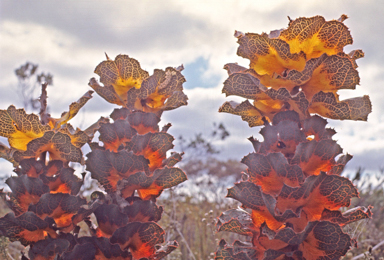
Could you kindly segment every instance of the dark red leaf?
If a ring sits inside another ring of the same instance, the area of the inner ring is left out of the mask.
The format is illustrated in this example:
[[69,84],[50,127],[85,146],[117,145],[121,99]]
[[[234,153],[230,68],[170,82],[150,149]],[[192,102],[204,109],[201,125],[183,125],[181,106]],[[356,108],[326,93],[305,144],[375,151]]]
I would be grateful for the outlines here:
[[151,162],[149,164],[149,169],[152,171],[162,166],[163,161],[166,157],[167,150],[174,148],[172,143],[174,139],[170,134],[164,133],[158,132],[160,133],[148,133],[144,135],[137,135],[132,138],[132,141],[127,144],[127,149],[137,155],[142,155]]
[[335,210],[339,209],[341,207],[349,207],[351,198],[358,196],[358,192],[349,179],[335,175],[328,175],[323,172],[320,175],[308,177],[301,187],[295,188],[284,186],[277,199],[277,203],[276,208],[281,212],[285,212],[285,210],[291,210],[295,212],[299,211],[303,211],[306,213],[308,221],[319,220],[324,209]]
[[156,114],[152,113],[147,113],[140,111],[133,111],[128,117],[128,121],[133,128],[141,135],[143,135],[149,132],[156,133],[154,132],[159,132],[159,129],[158,124],[160,121],[160,119]]
[[2,196],[4,200],[7,204],[14,212],[16,216],[17,216],[27,211],[30,204],[34,204],[38,202],[41,196],[45,193],[49,192],[49,187],[43,183],[41,179],[37,178],[29,177],[27,175],[23,175],[20,177],[12,177],[7,179],[6,183],[12,191],[11,193],[3,193]]
[[31,159],[26,159],[21,161],[19,164],[18,169],[17,167],[14,171],[20,176],[24,174],[30,177],[37,177],[42,173],[45,166],[43,162],[41,161],[37,161],[33,158],[29,158]]
[[252,245],[238,241],[235,241],[233,245],[232,246],[228,246],[225,241],[226,240],[221,240],[219,244],[219,247],[215,254],[215,260],[255,260],[262,259],[261,256]]
[[250,182],[241,182],[235,184],[235,186],[229,189],[227,196],[235,199],[242,203],[246,207],[252,209],[252,220],[255,228],[259,228],[265,221],[270,229],[275,230],[283,226],[285,222],[289,219],[299,217],[290,210],[285,211],[282,215],[275,214],[276,199],[270,195],[262,193],[260,186],[258,186]]
[[161,169],[155,170],[152,176],[147,176],[145,173],[141,172],[136,173],[127,178],[124,179],[119,182],[118,185],[124,198],[131,197],[136,189],[140,197],[145,200],[155,197],[159,196],[163,190],[177,185],[187,180],[187,176],[181,169],[173,167],[171,168],[166,167]]
[[156,251],[155,246],[164,242],[164,230],[160,226],[153,222],[132,222],[127,224],[127,225],[116,230],[110,239],[111,244],[119,244],[122,250],[129,248],[132,255],[135,259],[139,259],[145,257],[150,257],[154,255]]
[[81,206],[86,204],[86,200],[79,197],[73,196],[69,194],[59,193],[54,194],[44,194],[40,199],[38,203],[34,205],[30,205],[28,210],[36,213],[42,219],[48,216],[54,219],[58,228],[66,228],[66,231],[73,229],[73,225],[72,218],[79,210]]
[[54,167],[49,167],[48,172],[41,175],[40,176],[44,183],[49,186],[50,193],[68,193],[72,195],[76,195],[79,193],[80,189],[84,182],[74,174],[74,169],[70,168],[64,168],[58,169],[59,171],[52,175],[51,174],[57,169]]
[[227,231],[237,233],[243,235],[252,236],[259,231],[254,225],[252,221],[251,214],[241,209],[232,209],[222,213],[218,219],[216,226],[218,231]]
[[106,259],[113,260],[132,260],[132,255],[128,251],[124,250],[124,251],[120,249],[119,245],[115,245],[111,244],[107,238],[103,237],[99,238],[93,237],[82,237],[77,239],[77,243],[72,250],[64,255],[63,260],[85,260],[89,259],[108,260]]
[[63,253],[67,250],[70,244],[68,240],[62,239],[56,239],[48,238],[44,240],[41,240],[32,245],[28,253],[30,260],[52,260],[56,259]]
[[137,172],[141,171],[148,172],[148,160],[143,157],[144,156],[134,154],[125,150],[122,150],[117,153],[110,152],[104,150],[96,149],[87,155],[88,158],[86,162],[87,167],[86,169],[91,172],[91,177],[99,181],[99,182],[104,188],[108,192],[112,192],[116,191],[116,186],[119,180],[125,177],[128,177]]
[[294,232],[291,228],[285,228],[268,237],[266,236],[259,238],[259,241],[262,246],[266,248],[271,248],[266,252],[267,256],[273,253],[276,254],[280,252],[284,253],[287,257],[295,255],[299,255],[304,259],[312,260],[321,259],[338,259],[342,256],[345,255],[351,246],[351,240],[349,236],[342,231],[341,227],[337,224],[326,221],[316,221],[314,222],[310,222],[302,232],[298,233]]
[[56,232],[52,229],[49,223],[45,221],[38,217],[35,213],[28,211],[17,217],[11,212],[6,215],[0,219],[0,231],[2,236],[6,236],[12,241],[19,241],[25,246],[38,241],[43,240],[49,235],[53,238],[57,236]]
[[111,151],[117,152],[119,147],[126,142],[130,141],[131,140],[133,136],[137,134],[136,130],[132,128],[128,121],[119,119],[114,122],[115,123],[109,124],[111,123],[104,124],[101,126],[99,130],[100,134],[99,140],[103,142],[105,148]]
[[333,211],[326,209],[324,209],[323,213],[322,211],[321,220],[328,220],[328,221],[336,223],[342,226],[346,225],[350,223],[364,219],[371,218],[372,216],[372,211],[371,213],[372,205],[367,208],[361,206],[349,210],[342,213],[341,212],[337,210]]
[[132,199],[131,205],[127,206],[123,209],[123,212],[127,215],[128,215],[130,223],[131,222],[138,221],[145,222],[152,221],[156,222],[160,220],[163,211],[163,207],[159,206],[157,206],[155,202],[151,200],[142,200],[141,198],[135,197],[129,197],[128,196],[127,201],[131,201]]
[[177,241],[172,241],[174,242],[168,241],[165,245],[161,246],[158,250],[157,248],[154,258],[155,259],[162,259],[176,249],[177,249],[178,245]]
[[334,140],[326,139],[318,141],[314,140],[304,143],[300,143],[297,147],[295,155],[292,159],[291,164],[295,164],[299,165],[302,170],[307,176],[316,175],[320,174],[320,171],[328,172],[336,163],[334,158],[342,152],[341,147]]
[[256,153],[252,153],[247,156],[243,158],[241,162],[248,166],[247,172],[250,177],[250,181],[260,186],[263,192],[267,194],[275,195],[279,194],[284,184],[292,187],[296,187],[304,182],[305,177],[301,169],[298,165],[290,165],[287,160],[282,153],[270,153],[266,155]]
[[127,215],[121,212],[119,206],[115,204],[101,204],[94,212],[94,213],[96,217],[98,225],[97,234],[95,234],[99,237],[101,236],[105,237],[109,237],[112,236],[113,232],[120,227],[125,226],[128,222],[129,219]]

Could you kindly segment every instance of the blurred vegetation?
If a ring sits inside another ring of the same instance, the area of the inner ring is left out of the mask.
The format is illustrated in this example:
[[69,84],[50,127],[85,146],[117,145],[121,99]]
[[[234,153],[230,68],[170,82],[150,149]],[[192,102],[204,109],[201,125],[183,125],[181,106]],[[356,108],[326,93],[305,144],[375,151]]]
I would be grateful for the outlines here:
[[344,259],[351,259],[355,260],[360,259],[384,259],[384,178],[384,169],[380,169],[376,174],[365,172],[361,169],[356,171],[353,182],[357,187],[360,192],[360,198],[354,198],[351,203],[351,208],[358,206],[363,206],[367,207],[369,205],[373,206],[372,212],[373,214],[372,219],[364,220],[345,226],[344,231],[357,241],[357,246],[348,252]]
[[[166,259],[183,259],[187,260],[194,259],[214,259],[214,255],[218,242],[222,238],[222,234],[217,234],[215,229],[216,219],[221,213],[237,205],[237,202],[233,200],[228,200],[227,203],[217,203],[206,200],[194,203],[192,197],[188,196],[180,197],[175,191],[171,191],[170,198],[159,200],[159,205],[163,205],[165,210],[162,218],[158,223],[164,228],[168,240],[177,240],[179,243],[179,247],[176,251],[169,255]],[[245,240],[240,236],[229,232],[224,238],[231,240],[240,239]]]
[[47,83],[49,86],[53,86],[53,75],[49,73],[43,73],[45,72],[38,73],[38,65],[30,62],[26,62],[25,64],[20,66],[19,68],[15,69],[15,74],[18,80],[18,85],[16,91],[22,103],[25,110],[36,110],[40,109],[40,104],[38,100],[39,93],[35,93],[40,90],[40,88],[43,83]]

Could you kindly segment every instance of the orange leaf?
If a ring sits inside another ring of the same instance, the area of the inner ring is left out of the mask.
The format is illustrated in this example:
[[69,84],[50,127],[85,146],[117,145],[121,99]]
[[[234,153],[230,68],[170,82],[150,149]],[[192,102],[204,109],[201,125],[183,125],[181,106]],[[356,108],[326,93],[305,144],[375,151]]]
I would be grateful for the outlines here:
[[289,210],[297,213],[297,209],[306,213],[308,221],[319,220],[324,209],[332,210],[336,210],[342,207],[348,207],[350,204],[351,198],[358,196],[358,192],[349,179],[335,175],[328,175],[323,172],[320,175],[308,177],[300,187],[294,188],[288,186],[284,186],[277,199],[276,209],[282,212]]

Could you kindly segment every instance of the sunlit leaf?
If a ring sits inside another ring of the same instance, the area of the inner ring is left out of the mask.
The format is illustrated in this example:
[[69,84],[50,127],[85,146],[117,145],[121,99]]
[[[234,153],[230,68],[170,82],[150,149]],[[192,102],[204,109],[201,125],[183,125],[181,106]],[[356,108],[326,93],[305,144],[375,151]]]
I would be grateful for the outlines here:
[[142,70],[138,61],[125,55],[118,55],[114,61],[109,59],[100,63],[95,69],[95,73],[100,76],[100,82],[104,85],[103,87],[98,84],[94,78],[92,78],[89,84],[98,94],[109,102],[119,105],[124,105],[127,99],[127,92],[132,88],[140,89],[142,82],[150,75],[144,70]]
[[347,119],[352,120],[361,120],[366,121],[368,114],[372,111],[371,105],[370,98],[367,96],[353,98],[339,101],[337,96],[334,94],[329,92],[327,93],[320,91],[313,97],[310,107],[309,112],[319,114],[319,115],[333,119],[338,119],[343,120]]
[[75,116],[79,111],[88,101],[88,100],[92,98],[92,95],[93,91],[89,91],[83,95],[77,102],[73,102],[69,107],[69,111],[68,112],[64,112],[59,119],[55,119],[51,118],[49,122],[52,128],[57,128],[66,123]]
[[318,16],[308,18],[300,18],[290,21],[288,29],[283,30],[278,37],[288,43],[293,53],[303,51],[306,55],[307,59],[318,57],[323,53],[327,53],[329,55],[337,54],[343,51],[343,47],[349,44],[352,44],[352,38],[348,29],[342,22],[334,20],[330,21],[325,21],[324,17]]
[[36,138],[42,137],[46,131],[50,130],[50,126],[41,124],[38,116],[34,114],[28,114],[22,109],[17,109],[13,106],[11,106],[6,110],[0,110],[0,136],[7,137],[9,142],[10,146],[16,149],[24,151],[27,150],[27,144]]
[[49,152],[50,158],[53,160],[59,160],[77,162],[82,162],[82,158],[83,160],[81,149],[72,144],[70,136],[61,132],[47,131],[42,137],[33,139],[28,143],[27,148],[24,152],[19,151],[15,152],[14,157],[16,161],[20,161],[24,159],[31,158],[38,158],[44,152]]
[[181,74],[181,70],[168,67],[165,71],[157,69],[155,69],[154,74],[149,77],[142,82],[141,88],[133,88],[128,91],[127,107],[132,108],[146,112],[158,113],[160,111],[171,110],[187,104],[187,96],[183,93],[183,89],[182,85],[185,81],[185,77]]
[[239,104],[232,101],[230,102],[226,102],[219,108],[219,112],[223,112],[238,115],[240,115],[243,121],[246,121],[250,127],[256,126],[263,125],[264,121],[263,122],[263,117],[259,110],[257,110],[248,100]]
[[266,33],[261,35],[252,33],[247,33],[245,34],[237,34],[238,42],[240,46],[237,51],[237,54],[242,57],[250,60],[250,68],[260,75],[277,73],[279,74],[288,69],[293,69],[300,70],[304,69],[306,60],[304,52],[291,52],[289,44],[280,39],[270,39]]

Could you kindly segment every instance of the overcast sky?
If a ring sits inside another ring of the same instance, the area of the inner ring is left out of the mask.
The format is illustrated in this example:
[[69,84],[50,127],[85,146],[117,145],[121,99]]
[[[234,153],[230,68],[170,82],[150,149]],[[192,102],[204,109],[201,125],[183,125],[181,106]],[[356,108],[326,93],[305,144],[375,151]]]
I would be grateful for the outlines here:
[[[254,0],[246,1],[209,0],[173,1],[100,1],[96,0],[58,1],[28,1],[0,0],[0,109],[6,109],[11,103],[21,108],[21,103],[14,90],[18,84],[13,70],[28,61],[39,64],[39,71],[49,72],[54,75],[54,86],[48,89],[49,103],[52,116],[57,117],[89,89],[88,84],[89,78],[97,76],[93,73],[95,66],[105,59],[105,52],[112,58],[119,54],[127,54],[141,63],[142,68],[152,74],[155,68],[164,69],[169,66],[176,67],[183,64],[185,68],[182,74],[186,77],[185,92],[189,97],[189,105],[163,114],[162,124],[171,122],[173,127],[168,131],[177,137],[181,134],[187,139],[200,132],[209,133],[214,122],[223,122],[232,136],[223,143],[218,143],[223,158],[232,158],[239,160],[253,150],[247,138],[252,135],[259,139],[259,127],[251,128],[237,116],[216,112],[224,101],[234,100],[221,94],[222,84],[227,75],[223,67],[226,63],[236,62],[246,67],[250,62],[236,55],[237,43],[233,35],[235,31],[260,33],[287,27],[289,15],[292,19],[305,16],[323,15],[326,20],[337,19],[343,14],[350,16],[344,23],[348,26],[355,43],[346,47],[346,52],[361,48],[365,53],[365,58],[357,60],[361,81],[356,91],[346,90],[341,91],[341,99],[369,94],[373,105],[373,111],[368,118],[368,122],[328,121],[339,132],[335,136],[344,151],[354,155],[348,166],[351,171],[359,166],[374,171],[384,166],[384,107],[381,102],[384,98],[384,56],[383,47],[384,1],[356,0],[342,1],[334,0],[312,1],[287,0],[275,1]],[[71,123],[76,126],[86,127],[103,115],[108,116],[114,107],[95,94],[93,99],[88,102],[81,113]],[[0,164],[4,171],[11,171],[11,164],[2,160]]]

